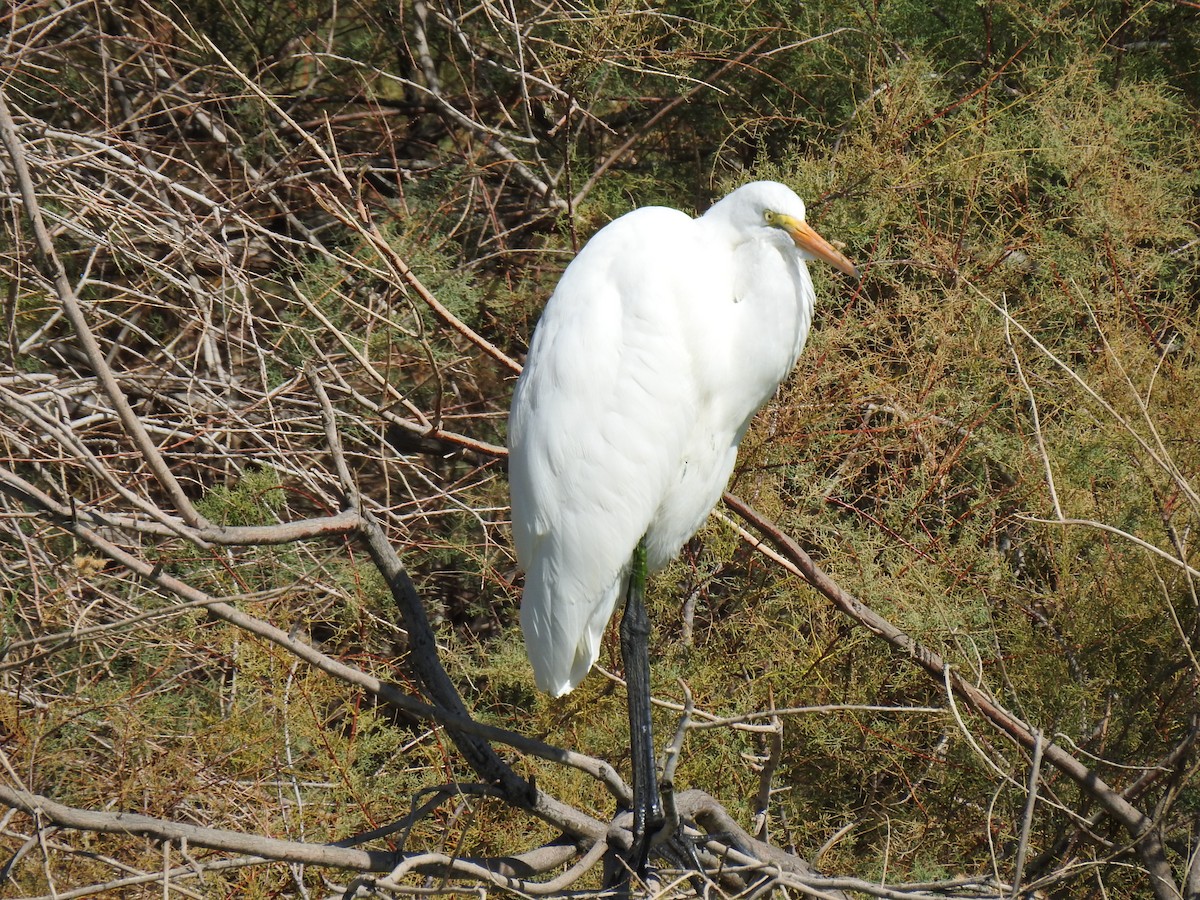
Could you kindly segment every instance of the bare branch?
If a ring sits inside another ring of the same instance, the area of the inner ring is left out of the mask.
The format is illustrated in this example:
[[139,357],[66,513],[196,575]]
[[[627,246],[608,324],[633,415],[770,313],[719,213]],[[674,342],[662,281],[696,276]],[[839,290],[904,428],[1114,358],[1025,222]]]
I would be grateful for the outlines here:
[[251,855],[260,858],[365,871],[388,871],[395,866],[395,854],[391,852],[373,851],[289,841],[167,821],[133,813],[96,812],[69,807],[43,796],[0,785],[0,802],[33,815],[43,816],[58,825],[95,832],[137,835],[163,841],[187,841],[198,846]]

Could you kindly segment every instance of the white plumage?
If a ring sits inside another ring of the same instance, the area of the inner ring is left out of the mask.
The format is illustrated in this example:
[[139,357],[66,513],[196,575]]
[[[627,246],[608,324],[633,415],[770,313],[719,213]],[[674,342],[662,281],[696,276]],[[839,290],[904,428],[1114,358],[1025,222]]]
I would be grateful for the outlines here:
[[635,210],[598,231],[567,268],[543,312],[513,398],[509,424],[509,470],[516,551],[526,577],[520,620],[538,688],[559,697],[581,682],[597,658],[602,636],[627,581],[630,559],[641,536],[646,536],[648,570],[660,570],[701,526],[720,497],[734,465],[738,446],[753,416],[792,369],[804,345],[812,319],[814,295],[804,258],[822,258],[852,275],[855,267],[804,223],[805,205],[789,188],[775,182],[756,182],[737,189],[696,220],[674,209],[651,207]]

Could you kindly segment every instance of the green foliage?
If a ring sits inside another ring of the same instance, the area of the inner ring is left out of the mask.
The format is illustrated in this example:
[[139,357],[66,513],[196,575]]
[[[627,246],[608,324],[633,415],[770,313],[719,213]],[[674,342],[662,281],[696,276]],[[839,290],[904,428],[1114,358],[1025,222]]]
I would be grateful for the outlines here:
[[215,523],[224,526],[266,525],[278,521],[278,514],[284,503],[284,493],[277,474],[268,468],[261,467],[248,469],[236,487],[231,489],[221,485],[215,486],[204,499],[197,504],[197,508]]

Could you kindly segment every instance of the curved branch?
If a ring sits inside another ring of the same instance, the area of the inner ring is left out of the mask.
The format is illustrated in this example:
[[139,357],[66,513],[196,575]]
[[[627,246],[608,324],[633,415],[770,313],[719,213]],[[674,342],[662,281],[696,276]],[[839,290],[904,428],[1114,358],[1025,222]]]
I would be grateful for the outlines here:
[[105,355],[90,327],[45,225],[22,143],[8,108],[4,92],[0,90],[0,138],[11,158],[23,204],[31,224],[39,257],[47,268],[59,300],[92,369],[113,406],[127,435],[134,443],[157,480],[185,521],[196,527],[206,527],[207,521],[195,508],[132,408],[106,360]]
[[378,885],[396,887],[396,880],[411,872],[446,875],[464,875],[513,890],[539,894],[556,893],[569,886],[600,860],[606,844],[598,840],[569,871],[541,885],[517,876],[555,868],[579,853],[571,844],[547,845],[519,855],[494,858],[457,858],[438,853],[403,854],[391,851],[365,850],[337,844],[323,844],[286,840],[166,820],[142,814],[86,810],[62,804],[44,796],[0,784],[0,803],[67,828],[93,832],[142,836],[156,841],[177,842],[269,860],[366,872],[392,873]]
[[134,813],[90,811],[64,805],[41,795],[0,784],[0,802],[33,815],[39,815],[60,826],[95,832],[144,836],[159,841],[181,841],[213,849],[296,863],[318,865],[361,871],[389,871],[396,866],[396,854],[390,851],[375,851],[283,840],[171,821]]
[[[546,882],[538,882],[516,876],[512,858],[489,861],[472,860],[434,852],[412,856],[401,862],[388,877],[375,882],[376,888],[401,889],[400,879],[412,873],[431,871],[468,878],[510,891],[526,895],[545,896],[558,894],[571,887],[603,858],[608,845],[603,841],[596,841],[580,859],[564,873]],[[538,861],[537,872],[566,861],[555,857]],[[572,856],[576,852],[574,848],[560,846],[556,849],[569,850]],[[537,853],[548,849],[544,847],[532,852]],[[529,865],[522,865],[522,869],[529,870]]]

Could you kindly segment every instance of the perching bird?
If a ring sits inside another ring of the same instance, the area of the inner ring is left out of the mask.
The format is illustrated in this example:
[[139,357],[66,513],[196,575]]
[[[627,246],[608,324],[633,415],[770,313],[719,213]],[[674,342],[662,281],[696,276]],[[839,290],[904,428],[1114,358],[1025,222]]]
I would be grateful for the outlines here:
[[735,462],[737,448],[754,415],[793,368],[805,342],[813,314],[814,293],[804,260],[819,258],[854,276],[855,266],[805,223],[805,204],[792,190],[776,182],[754,182],[735,190],[697,219],[668,208],[646,207],[624,215],[596,233],[568,267],[542,314],[513,397],[508,436],[513,528],[518,559],[526,574],[520,621],[538,687],[557,697],[576,687],[597,659],[602,635],[623,591],[632,552],[645,535],[649,571],[662,569],[702,525],[723,492]]
[[508,434],[513,530],[518,559],[526,575],[521,611],[522,630],[538,688],[558,697],[575,688],[592,667],[619,596],[627,596],[621,643],[628,684],[634,783],[634,820],[630,870],[644,872],[651,834],[661,822],[651,730],[646,624],[641,584],[646,572],[663,568],[702,525],[723,492],[750,420],[795,366],[813,319],[814,292],[804,260],[819,258],[856,277],[855,266],[805,223],[805,205],[792,190],[776,182],[755,182],[735,190],[697,219],[661,206],[637,209],[599,230],[567,268],[543,312],[513,397]]

